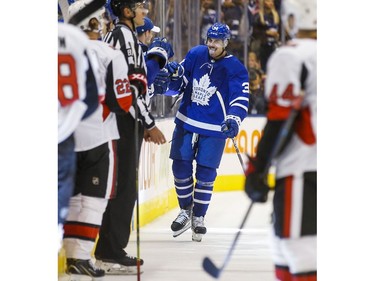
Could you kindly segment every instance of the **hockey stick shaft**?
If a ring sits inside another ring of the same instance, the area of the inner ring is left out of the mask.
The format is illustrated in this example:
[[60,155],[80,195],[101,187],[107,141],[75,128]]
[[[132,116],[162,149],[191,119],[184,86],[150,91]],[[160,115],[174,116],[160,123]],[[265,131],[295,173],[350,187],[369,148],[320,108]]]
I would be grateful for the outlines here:
[[215,278],[219,278],[222,272],[228,263],[234,250],[241,233],[242,230],[247,220],[253,205],[253,202],[251,202],[247,210],[245,215],[239,228],[228,252],[227,253],[223,263],[221,267],[219,267],[215,266],[215,265],[210,258],[206,257],[204,258],[203,263],[203,267],[206,272]]
[[[241,164],[241,166],[245,174],[245,169],[242,158],[239,151],[238,147],[234,139],[235,138],[231,138],[233,142],[233,144],[235,148],[237,155]],[[219,100],[223,113],[223,114],[226,120],[227,115],[223,99],[219,91],[216,91],[217,96]],[[225,130],[228,130],[228,128],[229,127],[225,126]]]
[[[234,137],[232,138],[231,139],[233,143],[233,145],[236,151],[236,153],[240,162],[242,168],[244,172],[245,173],[246,173],[242,157],[241,157],[239,149],[236,142],[235,141]],[[224,126],[225,130],[228,130],[228,127],[226,126]]]
[[275,144],[273,148],[268,162],[266,166],[268,169],[271,164],[274,158],[278,155],[286,140],[290,130],[297,116],[299,111],[295,109],[292,109],[287,119],[283,125],[280,131],[277,139]]
[[[226,266],[229,261],[233,251],[239,238],[241,231],[248,217],[250,212],[253,205],[253,201],[251,201],[250,205],[245,215],[238,232],[237,231],[236,235],[221,267],[216,267],[212,260],[207,257],[204,258],[203,263],[203,267],[205,271],[215,278],[219,278],[222,272]],[[296,109],[292,109],[290,114],[279,133],[278,137],[274,146],[271,153],[269,160],[266,165],[266,173],[271,166],[275,158],[279,153],[283,146],[287,138],[289,131],[290,131],[299,112],[300,111]],[[240,160],[242,166],[244,169],[242,158],[240,157],[239,150],[233,138],[232,139],[233,143]]]
[[[140,281],[140,274],[141,276],[140,267],[140,231],[139,226],[140,222],[139,219],[140,215],[139,208],[139,149],[140,151],[139,142],[139,129],[138,118],[139,110],[137,102],[137,100],[134,105],[135,113],[134,137],[135,143],[135,179],[136,187],[135,185],[136,191],[136,225],[137,247],[137,281]],[[132,89],[135,94],[136,99],[138,99],[138,97],[139,93],[137,88],[136,87],[132,87]]]
[[280,130],[273,148],[266,164],[262,177],[270,188],[274,188],[276,183],[276,158],[279,154],[285,143],[288,137],[290,131],[299,112],[299,109],[292,109],[287,119]]
[[[242,168],[245,174],[245,170],[243,160],[240,154],[239,148],[238,147],[234,139],[235,138],[231,138],[232,141],[234,146],[239,160]],[[176,139],[177,139],[184,136],[187,133],[185,133],[181,136],[179,136],[170,140],[169,143],[170,143]]]
[[237,154],[239,160],[242,168],[245,174],[245,171],[246,173],[245,169],[242,157],[241,157],[239,149],[234,139],[235,138],[231,138]]
[[187,131],[183,131],[185,132],[181,135],[171,139],[169,142],[170,143],[175,140],[183,137],[186,135]]
[[282,127],[278,135],[275,143],[264,169],[263,178],[267,179],[266,181],[269,187],[274,188],[276,183],[276,158],[279,154],[283,148],[285,143],[286,142],[290,131],[301,109],[305,94],[305,85],[308,73],[308,70],[303,62],[300,75],[300,86],[301,84],[300,94],[296,97],[292,103],[292,109],[288,117]]

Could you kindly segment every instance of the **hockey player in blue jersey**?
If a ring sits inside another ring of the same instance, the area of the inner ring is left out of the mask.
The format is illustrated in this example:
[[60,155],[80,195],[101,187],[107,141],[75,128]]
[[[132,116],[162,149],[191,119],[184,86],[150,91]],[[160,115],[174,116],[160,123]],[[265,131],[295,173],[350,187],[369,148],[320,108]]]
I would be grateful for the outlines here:
[[[200,242],[206,231],[204,224],[204,218],[208,209],[218,168],[223,154],[226,138],[234,138],[238,133],[241,122],[246,117],[249,103],[249,80],[248,73],[244,65],[235,57],[227,53],[226,49],[231,34],[228,26],[221,23],[216,23],[207,30],[206,45],[200,45],[192,48],[181,63],[184,69],[184,76],[169,83],[169,90],[178,92],[183,95],[175,120],[176,126],[174,130],[170,156],[173,161],[172,167],[175,186],[179,204],[181,209],[177,217],[171,225],[173,237],[177,237],[191,227],[192,231],[192,240]],[[193,174],[193,160],[196,162],[195,184]]]

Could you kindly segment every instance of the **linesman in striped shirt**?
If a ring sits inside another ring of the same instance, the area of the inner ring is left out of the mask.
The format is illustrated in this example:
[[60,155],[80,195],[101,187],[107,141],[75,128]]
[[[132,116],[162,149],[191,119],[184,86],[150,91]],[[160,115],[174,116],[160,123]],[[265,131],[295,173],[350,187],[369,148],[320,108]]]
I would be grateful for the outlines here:
[[[104,40],[115,48],[121,50],[126,58],[129,68],[128,76],[132,89],[140,93],[140,97],[131,109],[129,114],[117,114],[117,121],[120,137],[118,144],[118,182],[116,198],[109,200],[103,219],[95,252],[96,265],[105,270],[107,274],[137,274],[137,258],[129,255],[124,251],[129,241],[131,221],[137,193],[136,178],[136,158],[139,154],[145,130],[149,140],[157,144],[162,144],[166,142],[165,137],[155,124],[154,118],[150,112],[145,99],[148,87],[153,81],[158,72],[168,64],[168,55],[166,50],[161,47],[150,48],[145,58],[135,32],[137,26],[144,25],[144,19],[148,12],[145,1],[135,0],[112,0],[109,7],[118,19],[114,29],[105,35]],[[135,132],[135,119],[137,111],[138,131]],[[138,148],[138,155],[134,152],[136,144]],[[135,139],[135,133],[138,134],[138,144]],[[143,265],[142,258],[139,263]]]

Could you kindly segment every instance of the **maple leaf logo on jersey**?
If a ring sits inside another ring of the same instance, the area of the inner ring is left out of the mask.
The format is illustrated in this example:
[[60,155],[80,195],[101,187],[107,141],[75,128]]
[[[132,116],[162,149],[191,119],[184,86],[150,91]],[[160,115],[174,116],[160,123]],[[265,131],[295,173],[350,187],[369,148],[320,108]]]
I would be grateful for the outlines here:
[[209,103],[210,97],[215,93],[217,88],[213,86],[210,87],[210,79],[208,75],[209,74],[206,74],[200,78],[198,82],[195,78],[193,81],[193,85],[192,102],[194,102],[198,104],[199,105],[208,105]]

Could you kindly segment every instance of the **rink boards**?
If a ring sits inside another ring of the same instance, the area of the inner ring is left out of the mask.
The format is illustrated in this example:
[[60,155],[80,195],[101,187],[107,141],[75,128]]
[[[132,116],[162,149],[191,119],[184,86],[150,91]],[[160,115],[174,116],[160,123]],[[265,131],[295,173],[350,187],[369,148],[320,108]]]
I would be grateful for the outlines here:
[[[169,158],[170,144],[174,127],[173,119],[157,120],[157,125],[165,135],[167,143],[163,145],[156,145],[143,142],[141,149],[139,172],[139,227],[143,226],[149,223],[173,209],[178,205],[173,182],[172,166],[172,162]],[[228,139],[226,143],[222,160],[218,171],[218,175],[214,187],[214,191],[231,191],[243,189],[244,179],[243,171],[234,146],[232,140]],[[266,117],[247,117],[242,124],[236,142],[244,163],[246,163],[246,153],[253,155],[261,135],[266,121]],[[59,252],[58,263],[58,271],[60,275],[64,272],[65,264],[65,253],[63,249]],[[135,225],[137,212],[135,207],[132,223],[132,230],[136,229]]]
[[[139,194],[140,226],[143,226],[177,206],[177,201],[173,183],[172,162],[169,158],[169,154],[174,126],[173,119],[157,120],[157,125],[165,135],[167,143],[163,145],[156,145],[144,142],[141,149],[139,176]],[[214,187],[214,191],[228,191],[239,190],[243,188],[244,180],[243,170],[235,148],[231,139],[227,139],[222,160],[218,171],[218,175]],[[236,139],[237,145],[244,163],[246,163],[246,154],[254,155],[266,121],[265,116],[252,116],[245,119],[241,125],[239,134]]]

